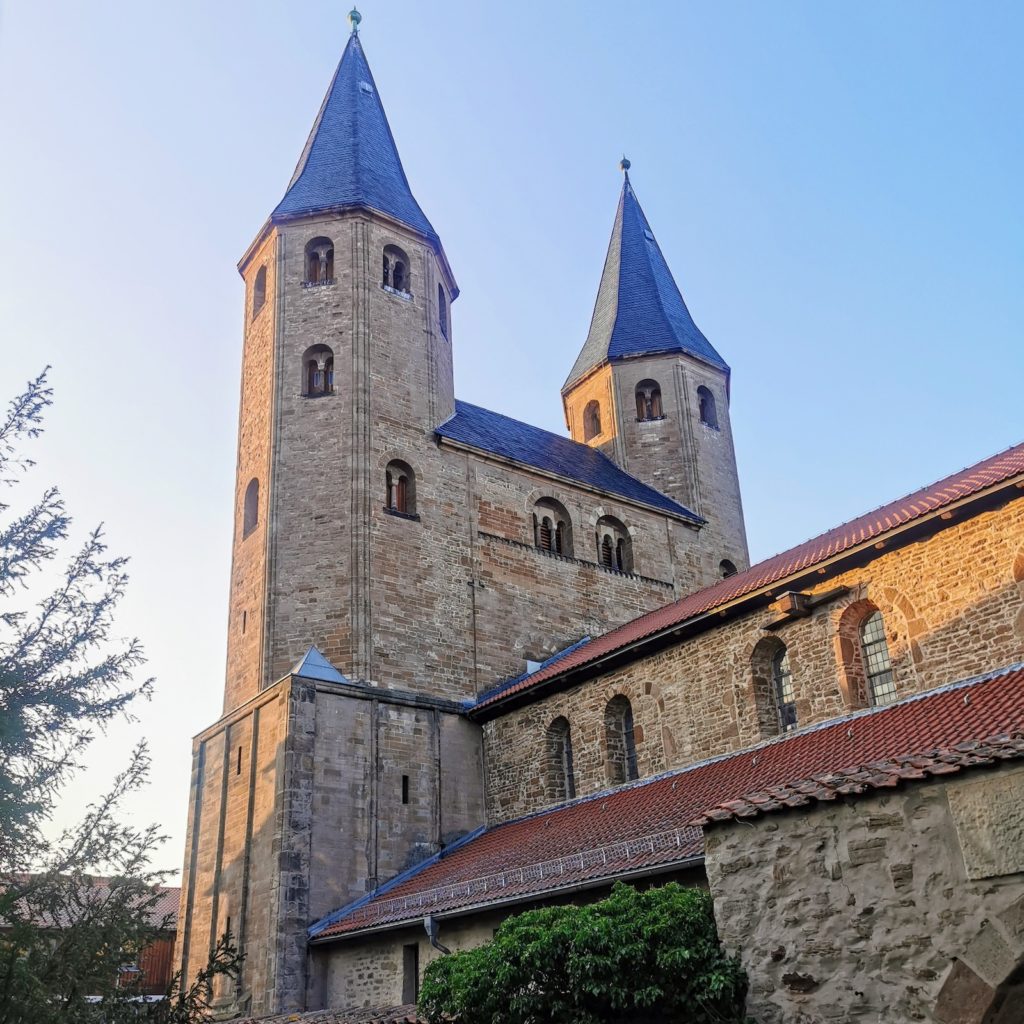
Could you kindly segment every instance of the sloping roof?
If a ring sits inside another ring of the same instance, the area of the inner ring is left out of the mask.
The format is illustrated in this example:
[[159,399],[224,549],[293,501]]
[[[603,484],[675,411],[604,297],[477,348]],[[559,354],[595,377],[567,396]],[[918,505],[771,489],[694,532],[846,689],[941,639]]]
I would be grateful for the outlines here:
[[379,211],[413,228],[440,245],[436,233],[413,196],[358,35],[353,33],[350,37],[283,199],[272,213],[273,218],[306,214],[329,209],[360,207]]
[[[32,881],[36,876],[25,875],[17,878],[15,883],[21,891],[30,893],[22,902],[40,928],[64,928],[93,912],[92,908],[103,906],[114,896],[119,884],[107,878],[82,876],[81,883],[73,890],[64,890],[66,901],[55,914],[52,907],[39,908],[31,895]],[[167,922],[170,928],[176,928],[181,890],[178,886],[156,886],[151,887],[157,897],[148,910],[147,916],[150,923],[156,926]],[[47,891],[52,893],[52,886],[47,886]]]
[[958,745],[997,736],[1020,737],[1024,732],[1024,665],[1016,665],[882,707],[858,712],[742,750],[489,828],[406,876],[400,883],[312,926],[309,936],[318,939],[420,920],[426,914],[446,915],[477,906],[532,898],[645,870],[665,871],[703,855],[702,833],[693,824],[716,806],[773,786],[791,786],[815,776],[923,752],[954,750]]
[[349,681],[315,646],[311,646],[303,657],[292,669],[290,674],[308,679],[336,683],[345,683]]
[[870,541],[875,542],[889,532],[962,499],[969,497],[1024,473],[1024,444],[1020,444],[772,557],[711,586],[631,621],[594,639],[557,662],[498,692],[490,691],[474,705],[474,710],[485,708],[516,693],[522,693],[665,630],[674,628],[742,597],[809,569],[837,555]]
[[705,521],[679,503],[645,484],[621,469],[599,450],[548,431],[462,401],[456,400],[456,414],[436,429],[440,436],[548,473],[554,474],[698,523]]
[[588,336],[564,387],[569,386],[604,361],[660,352],[679,352],[689,354],[728,372],[728,366],[695,324],[626,175],[621,193]]
[[986,740],[965,742],[948,749],[941,749],[869,763],[852,768],[816,775],[811,778],[769,787],[726,802],[705,812],[697,823],[705,826],[719,822],[757,817],[764,814],[807,806],[817,802],[831,802],[843,797],[897,787],[904,781],[925,779],[956,774],[970,768],[996,766],[999,762],[1024,759],[1024,737],[994,736]]

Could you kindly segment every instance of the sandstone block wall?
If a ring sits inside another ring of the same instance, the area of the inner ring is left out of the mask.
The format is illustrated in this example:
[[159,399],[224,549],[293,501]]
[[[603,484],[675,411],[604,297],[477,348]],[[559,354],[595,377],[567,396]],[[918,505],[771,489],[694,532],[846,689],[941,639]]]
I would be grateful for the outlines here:
[[1001,508],[946,524],[934,536],[898,549],[883,549],[866,566],[823,577],[806,592],[820,595],[845,585],[849,592],[768,633],[763,628],[778,617],[769,607],[754,611],[614,671],[514,711],[486,725],[488,815],[495,821],[527,813],[546,802],[536,766],[544,760],[546,726],[563,714],[571,725],[577,794],[584,795],[609,785],[603,708],[614,695],[623,694],[632,702],[640,777],[753,744],[770,735],[764,723],[777,720],[767,692],[755,674],[755,648],[768,635],[787,645],[800,726],[815,724],[863,706],[864,697],[849,681],[842,634],[846,615],[870,603],[883,613],[898,698],[1024,660],[1024,500],[1017,498]]
[[[1019,1021],[1024,993],[1012,976],[1024,962],[1024,824],[1019,813],[1003,814],[1024,802],[1024,768],[1013,767],[965,774],[950,782],[913,784],[895,792],[714,827],[706,831],[706,865],[719,931],[727,948],[740,954],[751,981],[748,1009],[759,1024],[811,1023],[858,1019],[897,1024],[914,1021],[966,1024]],[[985,1016],[1001,999],[1007,1016]]]

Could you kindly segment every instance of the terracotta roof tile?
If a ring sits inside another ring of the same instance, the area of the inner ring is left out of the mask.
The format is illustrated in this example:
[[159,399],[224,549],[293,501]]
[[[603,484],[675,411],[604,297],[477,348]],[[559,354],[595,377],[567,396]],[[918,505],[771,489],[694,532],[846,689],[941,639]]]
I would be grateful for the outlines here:
[[397,1007],[388,1007],[324,1010],[301,1013],[290,1013],[261,1018],[248,1018],[235,1024],[419,1024],[415,1006],[410,1004]]
[[[702,834],[694,823],[720,806],[748,813],[759,804],[767,810],[773,801],[800,801],[828,791],[819,778],[834,778],[834,792],[853,792],[872,783],[897,785],[903,779],[965,768],[1003,755],[977,751],[959,746],[998,735],[1000,744],[1015,743],[1024,732],[1024,665],[1017,665],[881,707],[848,715],[750,748],[489,828],[446,851],[362,902],[329,915],[309,930],[315,939],[421,920],[426,914],[447,914],[475,906],[536,897],[649,869],[666,869],[703,855]],[[928,751],[920,764],[912,759]]]
[[544,668],[497,692],[492,691],[473,706],[473,710],[483,709],[514,694],[526,691],[604,657],[639,641],[686,622],[744,596],[783,580],[867,541],[876,540],[888,532],[936,510],[1024,473],[1024,444],[1019,444],[949,477],[842,525],[671,604],[642,616],[592,640],[556,663]]

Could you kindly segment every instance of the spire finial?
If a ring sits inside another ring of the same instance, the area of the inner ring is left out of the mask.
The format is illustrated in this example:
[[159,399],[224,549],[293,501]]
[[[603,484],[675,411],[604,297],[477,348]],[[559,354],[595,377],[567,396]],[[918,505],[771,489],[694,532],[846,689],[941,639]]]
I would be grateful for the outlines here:
[[354,6],[347,17],[351,26],[352,34],[357,35],[359,31],[359,27],[362,19],[360,12]]
[[628,179],[628,172],[631,166],[631,163],[627,157],[624,154],[618,165]]

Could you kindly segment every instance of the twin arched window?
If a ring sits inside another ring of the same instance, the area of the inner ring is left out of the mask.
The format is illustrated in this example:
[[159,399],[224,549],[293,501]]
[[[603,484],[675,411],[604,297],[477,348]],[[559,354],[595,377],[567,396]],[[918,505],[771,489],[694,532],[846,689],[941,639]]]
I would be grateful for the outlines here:
[[607,767],[609,784],[618,785],[638,778],[637,760],[635,742],[635,728],[630,700],[621,694],[612,698],[606,706],[604,718],[607,752]]
[[242,533],[243,539],[249,535],[258,524],[259,506],[259,482],[257,478],[252,478],[246,488],[243,501],[243,512]]
[[385,508],[394,513],[407,516],[416,516],[416,500],[415,477],[414,472],[408,464],[399,460],[394,460],[387,464],[385,477],[386,493],[386,501]]
[[534,539],[535,546],[541,550],[572,557],[573,552],[571,522],[565,507],[552,498],[543,498],[536,503],[533,515]]
[[252,309],[252,317],[255,318],[266,302],[266,291],[267,269],[265,265],[259,268],[255,277],[253,286]]
[[388,245],[383,249],[382,264],[382,286],[404,294],[411,293],[409,271],[410,265],[408,257],[403,250],[394,245]]
[[600,404],[596,400],[592,400],[585,406],[583,414],[584,440],[588,441],[602,433]]
[[333,242],[328,238],[321,236],[309,241],[305,247],[305,286],[329,285],[334,283],[334,249]]
[[700,422],[708,427],[718,430],[719,426],[715,398],[711,391],[706,386],[700,385],[697,390]]
[[598,519],[596,536],[598,564],[606,568],[630,574],[633,570],[632,545],[630,535],[622,522],[609,514]]
[[307,349],[302,358],[302,395],[306,397],[317,397],[334,393],[334,364],[333,351],[328,345],[318,344]]
[[654,379],[646,379],[637,384],[635,392],[637,415],[637,422],[643,422],[657,420],[664,418],[660,385]]
[[438,318],[439,328],[444,338],[448,339],[449,335],[448,330],[448,307],[447,300],[443,285],[438,283]]
[[574,798],[576,794],[574,774],[571,729],[569,722],[564,716],[559,716],[551,722],[546,732],[542,766],[542,773],[545,785],[545,795],[548,801],[560,801]]

